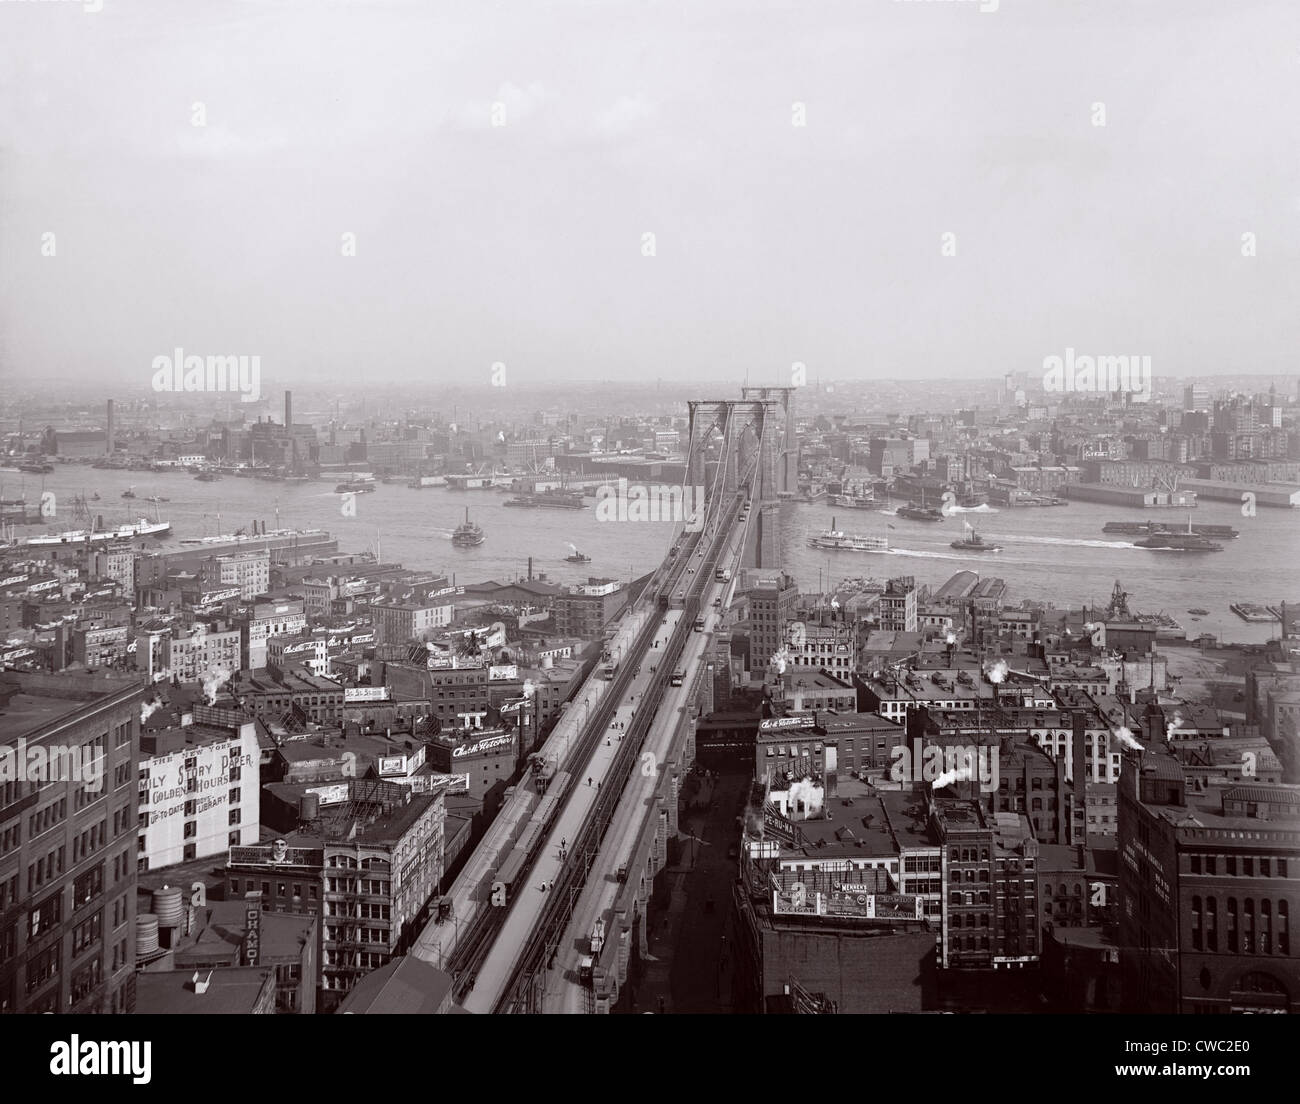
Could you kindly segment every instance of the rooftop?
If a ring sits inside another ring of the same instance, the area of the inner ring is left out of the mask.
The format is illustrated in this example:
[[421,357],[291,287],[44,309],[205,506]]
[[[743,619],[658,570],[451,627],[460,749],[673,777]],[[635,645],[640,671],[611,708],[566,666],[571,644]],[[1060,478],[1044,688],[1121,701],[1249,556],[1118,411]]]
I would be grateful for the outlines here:
[[449,1002],[452,983],[452,976],[419,959],[408,955],[394,960],[363,977],[350,992],[338,1008],[338,1014],[431,1014],[445,1011]]
[[[156,972],[144,971],[136,974],[136,1014],[166,1015],[189,1014],[247,1014],[252,1012],[268,983],[274,987],[274,972],[269,968],[240,966],[205,970],[182,969]],[[201,981],[210,978],[205,992],[197,992],[193,980],[196,971]]]

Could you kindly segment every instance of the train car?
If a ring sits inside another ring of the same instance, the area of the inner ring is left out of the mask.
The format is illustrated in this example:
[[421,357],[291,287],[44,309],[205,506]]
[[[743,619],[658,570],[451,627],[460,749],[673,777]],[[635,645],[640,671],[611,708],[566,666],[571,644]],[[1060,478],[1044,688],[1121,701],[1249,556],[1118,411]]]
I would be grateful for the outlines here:
[[530,826],[535,826],[539,832],[544,832],[558,805],[560,799],[558,793],[550,793],[541,799],[530,820]]
[[544,795],[550,787],[551,783],[556,771],[557,765],[555,756],[547,756],[539,752],[535,752],[529,756],[531,775],[534,787],[539,795]]
[[525,852],[517,848],[512,850],[497,872],[494,881],[502,884],[506,887],[507,900],[513,900],[518,890],[522,888],[521,880],[529,864],[529,855]]

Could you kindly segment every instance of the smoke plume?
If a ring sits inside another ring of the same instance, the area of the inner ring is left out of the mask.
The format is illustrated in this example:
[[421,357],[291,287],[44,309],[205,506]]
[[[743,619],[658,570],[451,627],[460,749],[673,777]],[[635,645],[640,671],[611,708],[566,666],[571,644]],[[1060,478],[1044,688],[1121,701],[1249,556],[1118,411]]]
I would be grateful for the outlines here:
[[1113,733],[1121,746],[1128,750],[1143,751],[1143,746],[1133,736],[1132,732],[1125,726],[1121,726]]

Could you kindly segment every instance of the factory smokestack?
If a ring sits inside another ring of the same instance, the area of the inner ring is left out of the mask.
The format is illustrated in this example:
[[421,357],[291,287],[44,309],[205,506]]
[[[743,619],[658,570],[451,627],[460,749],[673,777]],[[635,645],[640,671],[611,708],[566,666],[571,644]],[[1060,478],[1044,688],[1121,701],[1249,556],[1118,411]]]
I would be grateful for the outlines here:
[[293,424],[292,417],[292,391],[286,390],[284,394],[284,424],[287,430],[291,430]]
[[108,398],[107,402],[106,425],[106,442],[105,451],[107,455],[113,454],[114,431],[115,433],[114,420],[115,411],[114,406],[114,400]]

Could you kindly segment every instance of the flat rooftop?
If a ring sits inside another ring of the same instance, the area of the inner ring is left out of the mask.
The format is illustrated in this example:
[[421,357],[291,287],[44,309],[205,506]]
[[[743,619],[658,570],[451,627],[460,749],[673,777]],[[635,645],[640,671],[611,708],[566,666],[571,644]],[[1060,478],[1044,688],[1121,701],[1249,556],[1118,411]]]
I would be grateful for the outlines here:
[[[197,993],[193,982],[194,968],[155,972],[144,971],[136,974],[136,1014],[156,1015],[213,1014],[250,1014],[269,979],[274,987],[274,970],[260,967],[222,967],[211,970],[210,982],[205,993]],[[209,970],[197,971],[202,979],[209,977]]]

